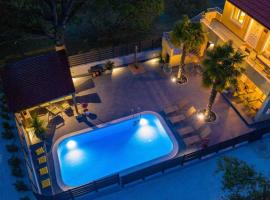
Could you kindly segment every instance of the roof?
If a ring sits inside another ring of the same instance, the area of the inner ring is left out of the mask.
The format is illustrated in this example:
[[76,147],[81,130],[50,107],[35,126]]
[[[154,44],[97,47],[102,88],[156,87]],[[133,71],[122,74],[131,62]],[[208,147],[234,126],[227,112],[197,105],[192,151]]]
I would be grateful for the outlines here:
[[12,112],[16,112],[59,98],[73,93],[75,90],[72,79],[69,65],[65,51],[60,51],[56,52],[52,52],[45,55],[30,58],[11,64],[7,65],[2,72],[2,76],[4,91],[7,97],[8,104],[9,108]]
[[263,25],[267,28],[270,29],[270,0],[227,0],[245,12],[250,16]]

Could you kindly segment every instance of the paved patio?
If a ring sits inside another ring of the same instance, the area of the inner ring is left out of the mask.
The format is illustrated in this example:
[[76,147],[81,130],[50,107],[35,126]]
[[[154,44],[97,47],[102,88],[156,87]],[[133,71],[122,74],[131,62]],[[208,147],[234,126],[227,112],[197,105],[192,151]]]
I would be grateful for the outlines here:
[[[99,124],[123,117],[137,112],[149,110],[157,112],[162,114],[162,111],[165,107],[176,104],[182,99],[187,99],[197,110],[204,108],[207,104],[210,91],[201,86],[201,79],[200,75],[194,76],[189,75],[189,80],[188,84],[181,86],[171,82],[170,77],[160,69],[158,61],[156,59],[143,63],[146,72],[138,75],[133,75],[127,67],[121,67],[114,70],[112,74],[105,75],[92,80],[87,77],[78,78],[74,80],[77,92],[77,99],[79,103],[88,103],[88,108],[91,113],[89,117],[86,121],[78,122],[75,117],[69,117],[64,114],[65,124],[57,129],[53,136],[53,141],[64,135],[90,127],[94,127]],[[216,122],[210,125],[212,129],[213,133],[210,140],[210,145],[238,136],[251,130],[246,125],[237,114],[224,99],[221,95],[219,95],[214,106],[214,111],[218,114],[218,118]]]
[[[163,109],[168,106],[176,104],[182,99],[186,99],[198,110],[204,108],[207,104],[210,91],[201,86],[201,78],[199,75],[193,76],[189,75],[189,81],[187,85],[180,86],[172,82],[169,75],[165,74],[161,69],[157,60],[151,60],[142,64],[145,69],[144,73],[137,75],[132,74],[128,67],[121,67],[114,70],[112,74],[105,75],[92,80],[87,77],[84,77],[74,80],[77,92],[77,99],[79,103],[88,103],[88,108],[91,114],[86,120],[80,122],[73,116],[68,116],[63,114],[65,123],[54,131],[52,137],[52,144],[59,138],[64,135],[90,127],[95,128],[96,125],[136,113],[142,111],[156,111],[164,116]],[[214,109],[218,116],[216,123],[209,124],[212,130],[209,146],[235,137],[248,132],[252,130],[244,123],[238,115],[222,96],[218,95]],[[175,127],[168,123],[174,133],[179,143],[180,149],[179,155],[185,153],[187,150],[180,137],[175,132]],[[53,166],[50,166],[52,179],[54,176]],[[55,192],[60,189],[55,185]],[[189,148],[188,151],[192,151],[193,148]]]

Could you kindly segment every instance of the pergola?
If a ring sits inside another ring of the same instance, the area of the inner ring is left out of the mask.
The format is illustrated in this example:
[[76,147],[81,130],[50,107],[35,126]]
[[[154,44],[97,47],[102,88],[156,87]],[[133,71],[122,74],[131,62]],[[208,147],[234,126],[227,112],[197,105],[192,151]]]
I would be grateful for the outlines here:
[[23,60],[15,63],[9,64],[5,67],[2,73],[2,76],[4,91],[6,95],[8,104],[10,111],[14,112],[18,112],[41,104],[47,102],[70,95],[72,95],[76,111],[78,115],[78,111],[75,99],[75,90],[72,79],[71,75],[70,68],[66,54],[64,50],[61,51],[52,52],[45,55],[29,58]]

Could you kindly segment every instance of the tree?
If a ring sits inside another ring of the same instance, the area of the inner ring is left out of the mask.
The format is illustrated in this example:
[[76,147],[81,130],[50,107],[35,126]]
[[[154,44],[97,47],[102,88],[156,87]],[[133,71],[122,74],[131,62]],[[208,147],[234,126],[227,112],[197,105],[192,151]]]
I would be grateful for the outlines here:
[[11,0],[13,1],[0,0],[1,13],[0,14],[0,21],[2,37],[4,35],[17,33],[21,34],[22,33],[34,35],[44,35],[54,40],[56,46],[62,46],[64,43],[64,34],[67,26],[72,18],[76,15],[78,11],[88,0]]
[[207,107],[205,110],[201,111],[204,116],[206,121],[210,122],[215,120],[216,116],[212,109],[214,103],[218,92],[222,92],[226,87],[228,85],[232,85],[237,86],[237,79],[241,74],[245,70],[238,65],[243,62],[244,56],[239,52],[234,50],[231,41],[221,46],[217,46],[213,51],[207,51],[207,57],[204,59],[203,64],[202,82],[205,87],[210,88],[211,86],[211,93]]
[[133,38],[140,33],[144,33],[148,31],[151,27],[155,19],[160,15],[163,10],[163,0],[94,0],[89,6],[89,12],[87,12],[88,24],[90,24],[91,31],[92,31],[102,39],[107,40],[117,41],[117,39],[129,38]]
[[204,41],[205,40],[205,36],[200,23],[192,23],[186,14],[185,16],[184,14],[182,21],[176,23],[171,34],[172,43],[178,48],[182,49],[182,53],[177,78],[179,84],[186,83],[187,79],[183,74],[183,68],[185,64],[186,55],[190,53],[193,50],[198,48]]
[[39,120],[39,118],[35,116],[35,118],[34,116],[31,122],[31,126],[34,128],[34,132],[37,138],[41,139],[39,140],[44,140],[45,138],[45,134],[46,130],[43,126],[43,122]]
[[176,19],[180,17],[185,14],[191,16],[197,15],[198,14],[209,7],[209,0],[165,0],[165,4],[168,14],[176,18]]
[[260,173],[255,170],[253,166],[250,166],[246,163],[236,158],[227,157],[223,157],[217,161],[217,173],[222,173],[222,187],[223,191],[227,194],[227,198],[225,199],[232,200],[267,200],[270,196],[269,184],[269,180]]

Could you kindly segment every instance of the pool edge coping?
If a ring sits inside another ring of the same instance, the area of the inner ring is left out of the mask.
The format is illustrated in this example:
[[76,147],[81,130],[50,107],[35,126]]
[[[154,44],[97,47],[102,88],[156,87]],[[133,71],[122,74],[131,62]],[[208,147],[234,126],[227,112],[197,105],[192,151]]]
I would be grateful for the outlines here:
[[[172,158],[176,156],[179,150],[179,146],[178,142],[169,126],[167,124],[165,120],[159,113],[152,111],[144,111],[138,113],[127,116],[104,123],[97,125],[95,129],[91,128],[92,127],[87,128],[67,134],[60,137],[55,141],[52,147],[52,152],[51,150],[53,160],[55,176],[56,181],[61,190],[64,191],[82,186],[83,185],[77,186],[67,186],[63,181],[61,176],[60,165],[57,150],[56,148],[58,147],[60,142],[61,142],[65,139],[70,137],[73,136],[86,133],[86,132],[93,131],[97,129],[106,127],[120,122],[138,117],[143,114],[153,114],[159,119],[172,142],[173,146],[173,147],[172,151],[168,154],[152,160],[143,163],[137,166],[135,166],[124,170],[117,173],[117,174],[122,175],[128,174],[132,171],[136,171],[136,167],[140,169],[146,168],[147,163],[149,166],[154,164],[163,162]],[[107,176],[102,177],[105,178],[109,176]],[[93,181],[89,182],[90,183]]]

